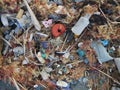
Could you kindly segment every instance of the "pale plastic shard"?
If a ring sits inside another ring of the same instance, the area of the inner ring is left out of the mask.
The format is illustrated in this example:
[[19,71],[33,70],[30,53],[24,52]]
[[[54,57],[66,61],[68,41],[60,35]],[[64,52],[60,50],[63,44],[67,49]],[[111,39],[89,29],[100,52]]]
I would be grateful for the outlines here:
[[70,54],[71,53],[67,52],[62,56],[67,59],[70,55]]
[[45,71],[48,73],[49,73],[54,69],[47,67],[45,67]]
[[59,5],[55,11],[55,13],[60,14],[61,12],[64,8],[64,6]]
[[47,72],[43,71],[41,72],[40,73],[42,77],[44,81],[45,80],[49,79],[50,76]]
[[64,81],[58,80],[56,83],[57,86],[63,87],[67,87],[68,85],[69,84]]
[[90,17],[91,17],[91,14],[87,14],[84,16],[80,17],[80,18],[76,24],[72,27],[72,32],[76,35],[80,35],[87,26],[88,26]]
[[119,72],[120,74],[120,58],[115,58],[114,60]]
[[29,42],[31,42],[33,38],[33,33],[30,34]]
[[78,43],[78,47],[81,47],[83,44],[83,42],[79,42],[81,43]]
[[37,34],[38,34],[42,37],[48,37],[48,35],[43,33],[37,32],[34,33]]
[[73,0],[78,3],[79,2],[85,1],[83,0]]
[[111,90],[120,90],[120,88],[116,87],[112,87]]
[[29,3],[25,0],[23,0],[28,10],[28,11],[30,14],[32,22],[36,29],[39,31],[41,30],[41,26],[40,26],[39,22],[33,12],[28,4]]
[[22,65],[25,65],[29,63],[29,61],[27,57],[26,56],[22,63]]
[[3,14],[2,16],[1,14],[1,19],[2,23],[4,26],[8,26],[9,25],[8,21],[7,16]]
[[106,62],[112,60],[114,59],[108,54],[108,53],[106,49],[101,43],[102,42],[96,41],[92,41],[91,46],[94,50],[96,52],[97,58],[100,64],[104,63],[102,62]]
[[38,59],[42,64],[46,62],[45,61],[41,56],[41,52],[37,52],[39,53],[36,55]]
[[20,55],[24,53],[23,47],[19,46],[17,48],[16,46],[13,50],[13,52],[19,54]]

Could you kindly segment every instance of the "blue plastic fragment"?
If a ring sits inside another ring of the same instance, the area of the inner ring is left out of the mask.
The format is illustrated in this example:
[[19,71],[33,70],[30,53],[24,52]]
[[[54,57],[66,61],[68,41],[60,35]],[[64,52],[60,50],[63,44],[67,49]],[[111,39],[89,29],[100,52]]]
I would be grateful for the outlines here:
[[45,88],[39,85],[36,89],[35,87],[35,90],[45,90]]
[[48,42],[44,41],[42,43],[41,41],[42,48],[47,49],[48,47]]
[[109,43],[109,41],[107,40],[100,40],[103,45],[103,46],[107,46]]
[[83,58],[85,56],[85,52],[82,50],[78,49],[77,52],[78,56],[81,58]]
[[87,58],[86,58],[82,61],[86,64],[90,63],[89,62]]

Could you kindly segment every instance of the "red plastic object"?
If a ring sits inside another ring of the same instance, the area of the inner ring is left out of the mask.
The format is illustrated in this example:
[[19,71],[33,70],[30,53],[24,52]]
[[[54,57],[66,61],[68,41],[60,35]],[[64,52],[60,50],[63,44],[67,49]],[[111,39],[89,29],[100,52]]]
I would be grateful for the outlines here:
[[54,26],[53,24],[52,30],[52,34],[54,37],[58,37],[59,36],[65,32],[65,26],[62,24],[55,24]]

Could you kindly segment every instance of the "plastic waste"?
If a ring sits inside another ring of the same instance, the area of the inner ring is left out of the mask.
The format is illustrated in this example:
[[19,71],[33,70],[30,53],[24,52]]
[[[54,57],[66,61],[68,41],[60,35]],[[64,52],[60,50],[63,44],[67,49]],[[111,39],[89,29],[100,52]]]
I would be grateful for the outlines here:
[[85,56],[85,52],[82,50],[78,49],[77,52],[78,56],[81,58],[83,58]]
[[108,53],[106,49],[101,43],[102,42],[97,41],[93,41],[91,44],[91,47],[95,50],[97,57],[98,60],[101,65],[103,62],[105,62],[109,61],[113,59]]
[[9,26],[9,23],[6,15],[2,14],[1,17],[1,21],[4,27],[5,26]]
[[25,0],[23,0],[25,4],[26,5],[29,12],[31,16],[32,22],[36,29],[39,31],[41,30],[41,26],[40,26],[39,22],[35,16],[33,12],[28,4],[29,3]]
[[119,72],[120,74],[120,58],[115,58],[114,60]]
[[91,18],[91,14],[87,14],[84,16],[80,17],[80,18],[76,24],[72,27],[72,32],[76,35],[80,35],[83,31],[88,25],[90,23],[89,20],[90,16]]

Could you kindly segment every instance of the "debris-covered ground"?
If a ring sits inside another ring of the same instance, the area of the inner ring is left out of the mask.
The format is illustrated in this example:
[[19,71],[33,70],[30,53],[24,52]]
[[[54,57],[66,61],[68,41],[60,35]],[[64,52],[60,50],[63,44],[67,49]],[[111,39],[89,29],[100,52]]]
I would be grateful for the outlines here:
[[120,0],[0,0],[0,52],[0,90],[120,90]]

